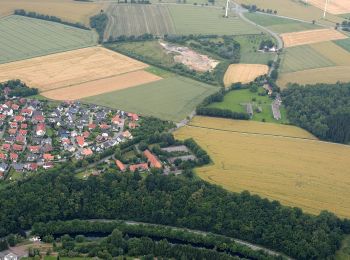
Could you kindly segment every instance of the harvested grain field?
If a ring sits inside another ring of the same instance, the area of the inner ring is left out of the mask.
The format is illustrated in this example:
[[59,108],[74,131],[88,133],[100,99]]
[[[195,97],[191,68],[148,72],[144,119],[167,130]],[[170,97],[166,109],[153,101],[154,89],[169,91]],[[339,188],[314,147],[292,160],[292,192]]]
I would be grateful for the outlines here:
[[322,83],[326,83],[333,84],[337,82],[350,82],[350,66],[335,66],[333,67],[329,67],[313,69],[305,70],[296,72],[288,73],[281,74],[277,82],[278,86],[282,88],[286,88],[288,83],[311,84]]
[[166,34],[175,34],[174,25],[167,6],[163,5],[146,5],[110,4],[106,12],[109,18],[108,24],[105,33],[105,37],[106,41],[110,37],[114,38],[122,35],[129,36],[138,36],[147,33],[160,36],[164,36]]
[[268,67],[267,65],[257,64],[231,64],[228,68],[224,76],[224,83],[226,87],[230,86],[231,84],[239,82],[244,83],[248,83],[255,80],[256,78],[260,76],[268,73]]
[[[185,126],[174,133],[178,139],[194,138],[202,148],[206,150],[214,163],[210,165],[196,169],[197,174],[203,179],[209,182],[220,185],[229,190],[239,192],[246,190],[272,200],[277,200],[286,205],[299,207],[310,213],[318,214],[322,210],[327,210],[333,212],[341,217],[350,217],[350,163],[349,159],[350,151],[350,146],[323,142],[316,140],[298,138],[301,137],[308,138],[309,134],[295,134],[295,128],[290,129],[290,126],[275,125],[282,129],[282,135],[297,137],[286,137],[262,134],[258,134],[262,128],[265,134],[265,124],[257,122],[243,122],[251,125],[243,128],[238,121],[200,117],[196,119],[191,123],[202,127]],[[216,130],[205,128],[207,126],[215,126]],[[248,134],[253,129],[256,134]],[[238,128],[242,132],[236,132]]]
[[9,15],[13,14],[14,10],[19,9],[23,9],[27,11],[53,16],[56,16],[64,20],[72,22],[78,22],[86,24],[84,25],[89,25],[89,18],[97,13],[104,8],[105,4],[96,2],[88,2],[69,0],[0,0],[0,17]]
[[[339,14],[343,14],[350,13],[350,1],[348,0],[330,0],[327,7],[327,12],[337,15]],[[314,6],[323,10],[325,5],[325,1],[323,0],[308,0],[309,4],[313,5]]]
[[141,70],[149,66],[148,65],[120,54],[101,47],[91,47],[88,48],[65,52],[31,59],[27,60],[10,63],[0,65],[0,82],[18,78],[27,83],[29,86],[36,87],[42,92],[83,83],[99,79],[115,76],[134,71]]
[[300,31],[302,32],[285,33],[280,35],[284,42],[284,47],[289,47],[314,43],[327,41],[338,40],[347,38],[347,36],[333,29],[317,29],[319,30]]
[[132,87],[156,81],[162,79],[162,78],[148,72],[141,70],[136,71],[116,76],[98,80],[92,81],[68,87],[61,88],[50,91],[44,92],[43,91],[42,95],[50,99],[59,100],[75,100],[98,95]]

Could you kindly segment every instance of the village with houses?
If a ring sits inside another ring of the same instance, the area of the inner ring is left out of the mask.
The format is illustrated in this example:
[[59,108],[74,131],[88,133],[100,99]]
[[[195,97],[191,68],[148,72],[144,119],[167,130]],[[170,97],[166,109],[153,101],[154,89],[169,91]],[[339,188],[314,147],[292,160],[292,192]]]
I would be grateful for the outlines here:
[[[180,161],[197,160],[185,146],[173,147],[160,151],[167,154],[163,162],[146,147],[140,150],[137,142],[133,145],[135,152],[132,157],[124,160],[115,157],[114,152],[118,145],[133,140],[133,130],[137,129],[148,118],[141,118],[138,114],[112,109],[91,104],[84,104],[76,101],[53,102],[45,100],[41,101],[37,99],[10,97],[7,94],[0,106],[0,180],[13,178],[11,173],[30,173],[53,168],[57,164],[72,161],[76,162],[83,161],[88,162],[92,167],[104,163],[113,164],[120,172],[131,171],[147,172],[153,168],[161,171],[166,174],[172,173],[182,173],[174,165]],[[94,175],[102,172],[94,170]],[[180,159],[171,155],[175,153]],[[4,91],[9,94],[9,89]]]

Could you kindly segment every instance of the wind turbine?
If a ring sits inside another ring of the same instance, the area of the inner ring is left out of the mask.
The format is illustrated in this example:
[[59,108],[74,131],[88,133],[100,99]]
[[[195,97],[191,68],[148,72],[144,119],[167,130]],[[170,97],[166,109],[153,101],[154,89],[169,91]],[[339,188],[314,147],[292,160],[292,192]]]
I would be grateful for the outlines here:
[[227,0],[226,4],[225,13],[225,18],[228,18],[228,11],[229,1],[231,0]]
[[327,9],[328,5],[328,1],[330,0],[325,0],[325,4],[323,18],[327,17],[326,16]]

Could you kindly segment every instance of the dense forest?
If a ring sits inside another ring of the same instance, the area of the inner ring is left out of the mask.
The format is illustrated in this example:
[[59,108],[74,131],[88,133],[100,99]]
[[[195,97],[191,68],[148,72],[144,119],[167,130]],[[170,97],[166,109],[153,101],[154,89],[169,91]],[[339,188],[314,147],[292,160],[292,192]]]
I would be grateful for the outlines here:
[[[282,257],[272,255],[260,250],[254,250],[245,245],[236,243],[233,239],[223,236],[184,229],[175,228],[159,225],[135,223],[129,223],[121,221],[100,221],[74,220],[72,221],[57,221],[45,223],[38,223],[33,226],[32,234],[41,236],[43,241],[50,243],[55,241],[60,242],[69,239],[70,243],[70,248],[63,248],[59,249],[61,255],[77,255],[86,253],[90,256],[98,256],[104,251],[109,251],[109,255],[116,256],[122,254],[128,254],[131,249],[128,243],[130,238],[139,237],[150,238],[154,242],[153,246],[147,249],[143,248],[142,252],[139,252],[133,256],[152,254],[157,256],[176,257],[171,254],[166,254],[170,248],[161,252],[152,251],[157,247],[159,240],[166,240],[175,245],[186,245],[186,247],[196,254],[194,259],[203,259],[203,255],[197,255],[197,249],[209,249],[209,251],[198,251],[202,254],[205,252],[214,255],[214,258],[204,255],[205,259],[219,259],[230,258],[231,255],[238,258],[267,260],[268,259],[281,259]],[[81,247],[80,241],[84,240],[84,236],[92,236],[105,237],[116,232],[116,229],[118,233],[122,233],[121,237],[125,242],[123,246],[111,245],[112,247],[104,247],[105,241],[96,245],[92,243]],[[218,254],[219,251],[224,254]]]
[[285,90],[282,93],[283,102],[287,110],[287,114],[290,122],[309,131],[322,140],[326,140],[341,143],[350,143],[350,83],[339,83],[337,84],[320,84],[304,86],[295,84],[291,85]]
[[282,206],[276,201],[270,202],[255,195],[251,196],[247,191],[240,194],[228,192],[221,188],[209,184],[195,178],[170,176],[151,174],[143,179],[138,173],[132,174],[119,173],[116,169],[110,169],[100,177],[91,177],[85,181],[77,179],[72,173],[76,170],[68,164],[28,179],[18,182],[0,191],[0,236],[30,228],[34,223],[55,220],[84,219],[123,219],[183,227],[211,232],[241,239],[263,245],[299,259],[323,259],[334,254],[339,246],[344,232],[350,232],[350,221],[342,221],[332,214],[324,212],[317,216],[306,215],[299,208],[290,208]]

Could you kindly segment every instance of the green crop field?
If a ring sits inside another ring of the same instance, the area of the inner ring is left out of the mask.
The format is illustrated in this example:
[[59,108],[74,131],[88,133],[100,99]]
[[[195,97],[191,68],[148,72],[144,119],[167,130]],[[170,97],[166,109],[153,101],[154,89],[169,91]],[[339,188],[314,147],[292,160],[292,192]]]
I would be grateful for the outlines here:
[[332,61],[324,56],[313,48],[308,45],[299,46],[293,47],[286,49],[282,57],[281,70],[282,73],[301,71],[305,70],[326,67],[335,66],[336,64]]
[[129,56],[135,56],[133,55],[139,56],[151,63],[156,63],[166,67],[173,66],[175,63],[172,55],[168,55],[158,41],[141,41],[139,42],[131,42],[106,44],[106,47],[115,51],[120,52]]
[[239,17],[235,17],[223,18],[224,10],[206,7],[199,6],[181,5],[173,5],[168,7],[171,15],[173,19],[175,26],[175,30],[177,34],[207,34],[230,35],[256,34],[261,32],[257,28],[243,21]]
[[113,108],[122,109],[127,111],[134,112],[144,115],[154,116],[166,120],[180,121],[193,111],[198,104],[207,96],[216,92],[218,88],[186,78],[178,76],[173,76],[156,82],[109,93],[83,99],[84,102],[96,104]]
[[61,24],[32,18],[17,16],[11,16],[0,19],[0,64],[40,56],[91,46],[96,44],[97,40],[96,34],[92,31],[79,29]]
[[335,43],[341,47],[349,52],[350,52],[350,38],[346,39],[334,41],[334,43]]
[[268,28],[277,33],[281,33],[296,32],[300,31],[316,29],[320,29],[321,27],[320,26],[309,23],[300,22],[295,20],[283,18],[277,16],[255,13],[248,13],[244,15],[250,20],[260,25]]
[[335,256],[335,260],[349,260],[350,258],[350,235],[347,235],[343,241],[342,242],[341,248],[338,250]]
[[[218,102],[210,104],[209,107],[224,109],[228,109],[235,112],[246,112],[244,104],[249,102],[257,106],[263,108],[261,113],[254,112],[253,119],[255,121],[262,121],[280,123],[288,123],[285,109],[282,106],[281,110],[282,120],[278,121],[273,118],[271,106],[272,100],[267,96],[261,96],[257,94],[259,93],[254,93],[247,89],[243,89],[241,90],[237,90],[231,91],[225,95],[223,102]],[[258,90],[262,92],[262,89]]]
[[109,22],[106,29],[105,36],[106,41],[110,37],[114,38],[123,35],[130,36],[134,35],[136,36],[148,33],[155,35],[163,36],[165,34],[174,34],[175,32],[174,25],[167,6],[163,5],[134,5],[110,4],[106,12],[109,17]]

